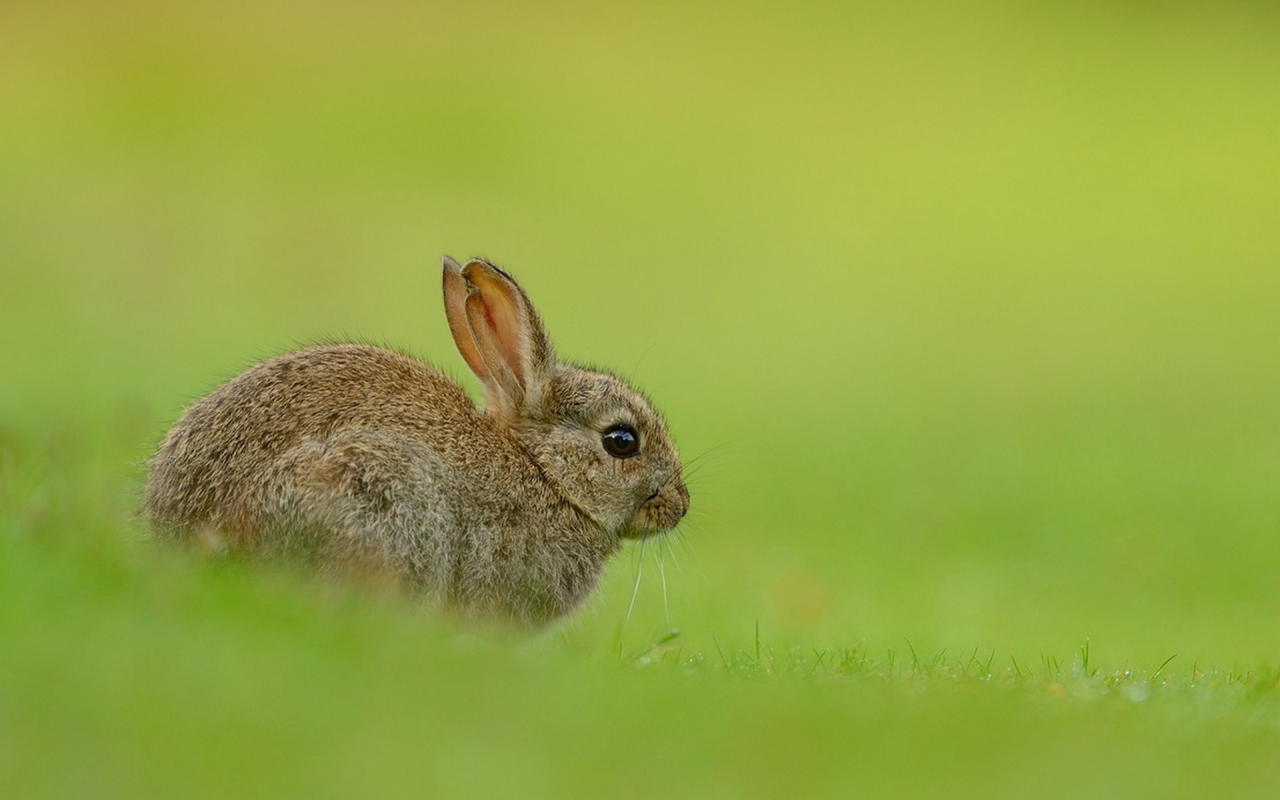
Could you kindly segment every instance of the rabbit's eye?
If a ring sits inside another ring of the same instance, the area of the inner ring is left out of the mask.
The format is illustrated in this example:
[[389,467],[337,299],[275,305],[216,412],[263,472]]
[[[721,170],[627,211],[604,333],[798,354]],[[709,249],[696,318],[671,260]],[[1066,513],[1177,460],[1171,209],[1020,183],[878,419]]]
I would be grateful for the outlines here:
[[626,458],[639,454],[639,439],[634,429],[627,425],[621,424],[612,427],[605,432],[602,437],[602,443],[606,451],[611,455],[617,458]]

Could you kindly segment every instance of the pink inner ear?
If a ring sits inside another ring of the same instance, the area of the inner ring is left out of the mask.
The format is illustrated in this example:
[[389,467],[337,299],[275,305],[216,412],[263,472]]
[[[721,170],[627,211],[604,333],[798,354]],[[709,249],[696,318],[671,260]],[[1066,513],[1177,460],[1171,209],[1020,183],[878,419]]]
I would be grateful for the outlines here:
[[519,306],[510,288],[497,278],[474,276],[479,293],[485,323],[493,334],[501,356],[522,387],[527,383],[522,355],[523,346]]

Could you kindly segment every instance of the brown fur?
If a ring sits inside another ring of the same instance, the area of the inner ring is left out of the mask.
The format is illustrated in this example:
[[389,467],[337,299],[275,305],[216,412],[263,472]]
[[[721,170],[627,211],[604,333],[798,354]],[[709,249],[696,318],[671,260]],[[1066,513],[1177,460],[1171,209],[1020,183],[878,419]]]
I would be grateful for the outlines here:
[[[570,612],[590,593],[621,538],[650,535],[674,526],[689,508],[678,456],[661,419],[642,395],[612,375],[559,363],[533,307],[513,279],[487,262],[471,261],[463,268],[445,259],[446,310],[461,352],[487,389],[486,411],[479,411],[459,386],[423,362],[369,345],[347,344],[306,348],[256,365],[188,408],[152,457],[143,513],[158,535],[207,547],[211,541],[246,554],[301,556],[323,572],[375,575],[426,594],[439,605],[472,616],[539,624]],[[615,459],[600,444],[601,433],[622,422],[640,432],[641,455]]]

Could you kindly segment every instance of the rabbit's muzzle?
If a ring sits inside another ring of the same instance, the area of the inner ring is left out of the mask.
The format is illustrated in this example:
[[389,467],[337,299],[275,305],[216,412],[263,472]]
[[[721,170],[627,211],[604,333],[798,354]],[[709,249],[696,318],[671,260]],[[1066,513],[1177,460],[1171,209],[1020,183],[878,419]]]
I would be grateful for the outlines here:
[[622,535],[634,538],[641,538],[671,529],[688,513],[690,497],[687,487],[681,479],[675,478],[656,490],[640,506],[628,531]]

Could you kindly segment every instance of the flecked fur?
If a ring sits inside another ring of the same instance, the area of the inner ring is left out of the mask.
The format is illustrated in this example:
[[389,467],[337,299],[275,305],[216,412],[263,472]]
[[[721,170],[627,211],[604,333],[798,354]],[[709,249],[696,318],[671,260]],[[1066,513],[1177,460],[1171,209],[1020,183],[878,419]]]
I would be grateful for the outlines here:
[[[279,356],[256,365],[186,409],[151,460],[142,513],[158,536],[179,541],[213,541],[242,554],[300,556],[323,572],[373,574],[425,595],[438,605],[468,616],[538,625],[567,614],[588,596],[621,539],[655,534],[674,526],[689,508],[680,462],[663,421],[643,395],[615,376],[559,362],[532,306],[513,278],[485,261],[473,260],[462,268],[445,258],[446,309],[458,347],[487,388],[486,410],[479,410],[459,386],[420,360],[360,343],[317,346]],[[606,453],[600,435],[619,423],[639,432],[641,454],[621,460]]]

